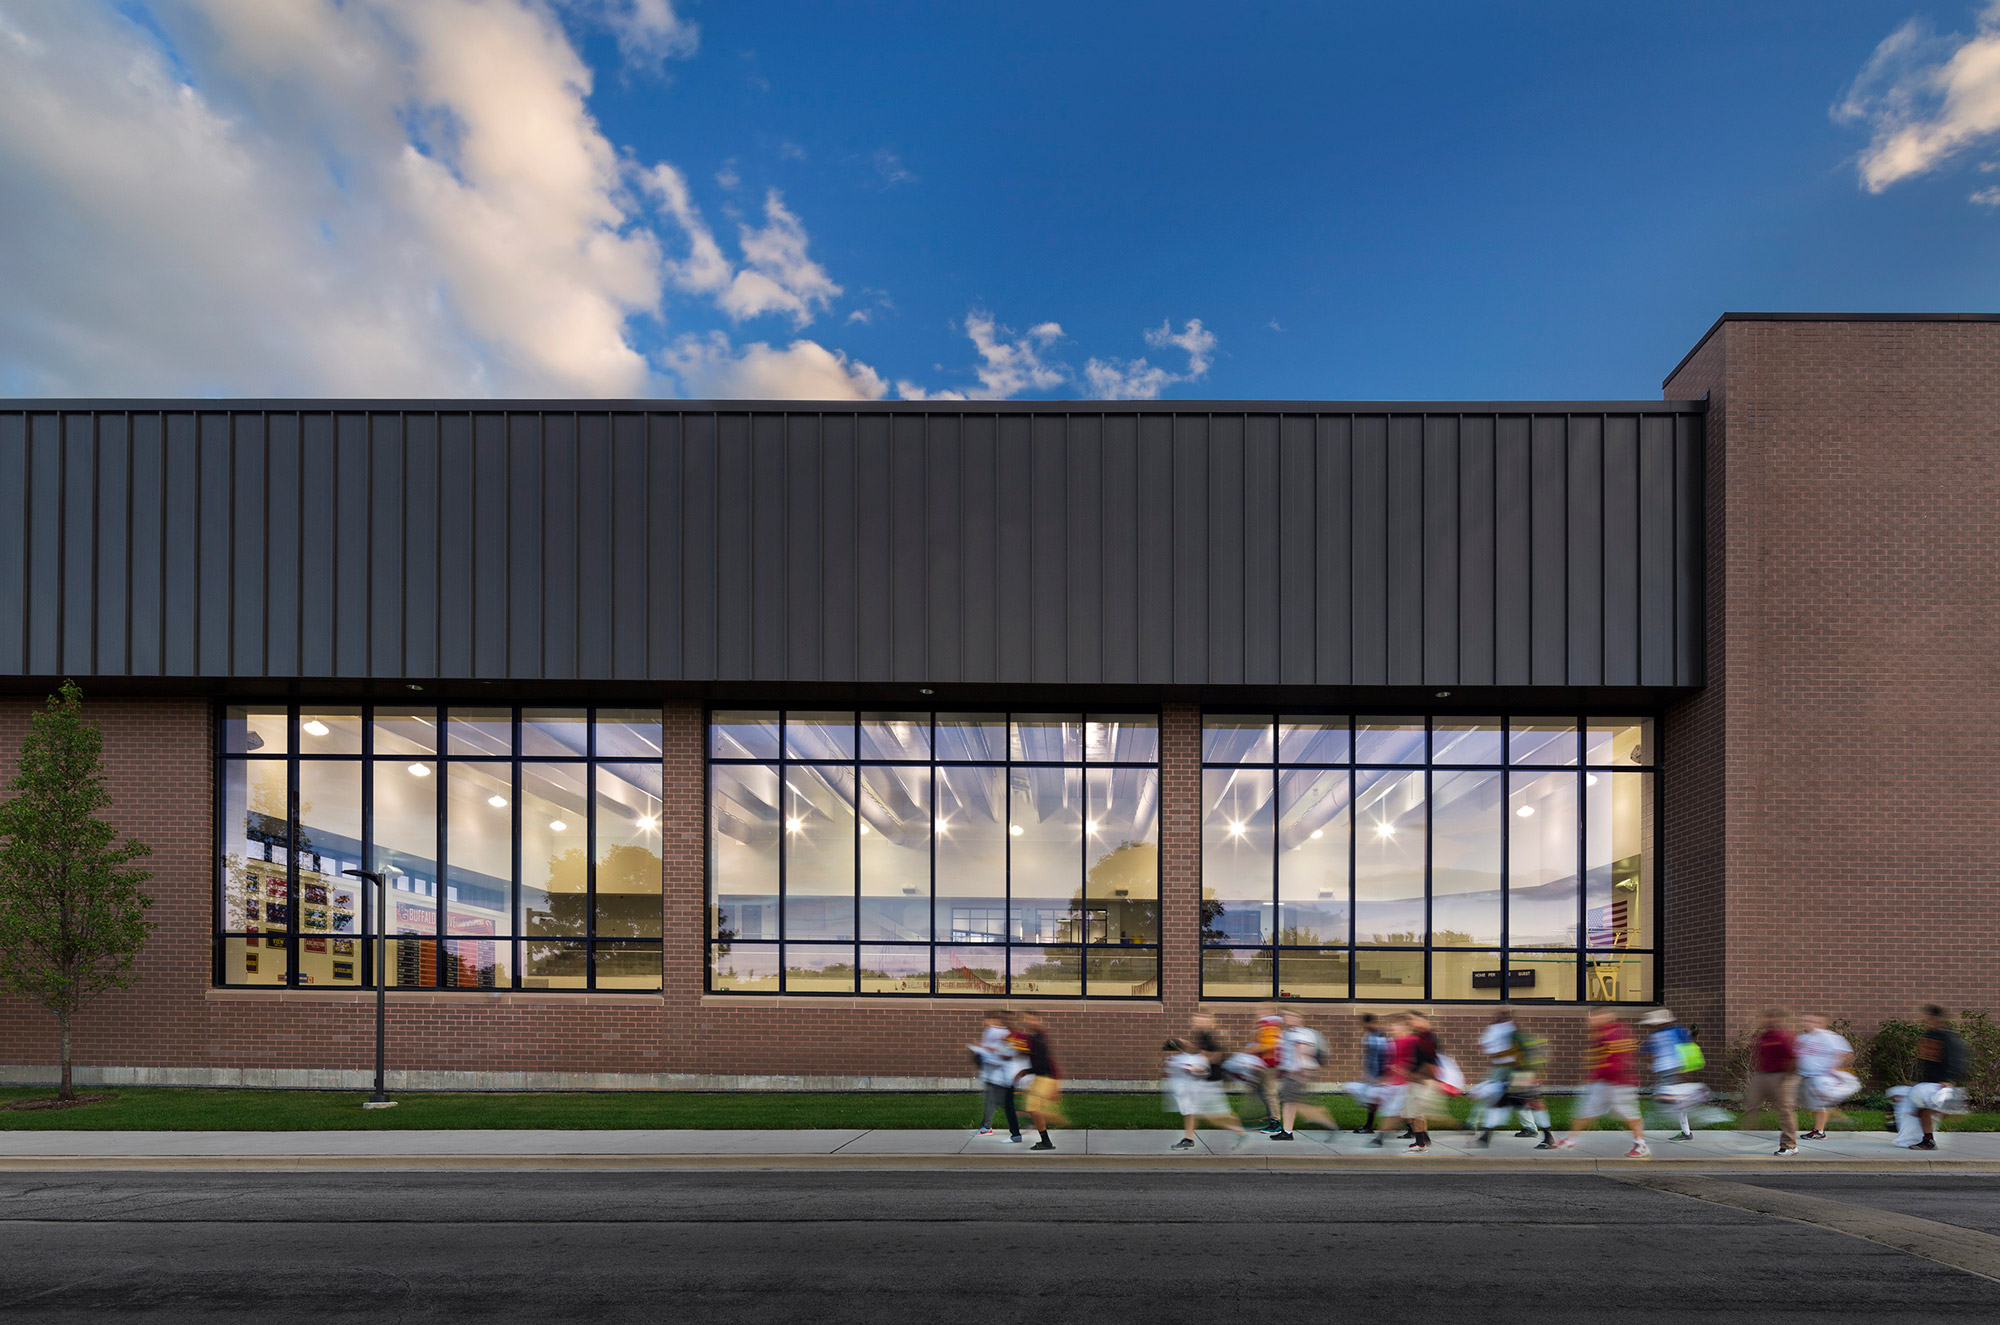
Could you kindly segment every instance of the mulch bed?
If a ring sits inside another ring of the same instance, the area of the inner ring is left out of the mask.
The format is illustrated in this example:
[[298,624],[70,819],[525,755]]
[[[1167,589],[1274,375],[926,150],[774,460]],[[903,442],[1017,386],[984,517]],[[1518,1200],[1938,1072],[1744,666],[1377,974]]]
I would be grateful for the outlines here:
[[77,1095],[71,1100],[63,1100],[57,1097],[31,1098],[10,1102],[0,1106],[0,1111],[25,1111],[66,1109],[115,1100],[116,1094]]

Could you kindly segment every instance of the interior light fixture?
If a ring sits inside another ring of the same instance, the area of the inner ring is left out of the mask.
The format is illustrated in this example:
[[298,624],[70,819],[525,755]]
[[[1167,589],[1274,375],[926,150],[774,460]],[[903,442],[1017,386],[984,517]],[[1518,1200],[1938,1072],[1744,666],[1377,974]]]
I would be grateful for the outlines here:
[[786,822],[786,830],[791,833],[796,833],[800,831],[802,827],[802,819],[798,818],[788,818]]
[[1024,830],[1021,825],[1011,825],[1008,831],[1011,836],[1021,836]]
[[1379,837],[1387,838],[1393,836],[1395,832],[1395,828],[1393,824],[1385,821],[1377,824],[1377,833]]
[[937,832],[942,833],[947,831],[949,827],[949,822],[945,817],[939,816],[934,819],[934,827]]
[[430,770],[426,765],[419,763],[414,763],[408,766],[408,771],[413,777],[424,778],[430,776]]
[[1516,813],[1518,817],[1526,818],[1534,816],[1535,808],[1531,805],[1523,805],[1517,809]]
[[865,821],[859,824],[859,833],[862,835],[869,835],[871,830],[868,824]]
[[328,735],[330,729],[323,723],[316,719],[310,719],[303,724],[303,729],[307,734],[317,737],[323,737]]
[[638,821],[639,828],[643,831],[652,831],[656,826],[656,820],[651,816],[643,816]]
[[1245,826],[1240,822],[1231,822],[1228,826],[1229,835],[1241,837],[1245,832]]
[[1100,828],[1096,821],[1086,821],[1086,831],[1091,834],[1096,834]]
[[924,688],[920,690],[921,695],[929,696],[935,694],[934,689]]
[[496,794],[488,797],[488,804],[495,808],[505,808],[509,803],[507,799],[500,795]]
[[564,821],[558,820],[553,820],[549,822],[549,829],[554,832],[561,832],[566,831],[567,825]]
[[1311,839],[1317,840],[1322,838],[1324,834],[1324,829],[1314,829],[1309,835]]
[[1598,777],[1594,774],[1586,773],[1586,786],[1595,786],[1598,782]]

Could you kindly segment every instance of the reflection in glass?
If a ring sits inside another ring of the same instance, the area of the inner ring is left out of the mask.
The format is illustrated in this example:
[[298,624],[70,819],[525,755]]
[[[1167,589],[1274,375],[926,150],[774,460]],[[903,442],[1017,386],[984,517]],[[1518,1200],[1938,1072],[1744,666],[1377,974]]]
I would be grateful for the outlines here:
[[1441,770],[1433,773],[1432,813],[1432,942],[1439,946],[1497,945],[1502,941],[1503,773]]
[[1511,773],[1509,840],[1509,914],[1511,943],[1529,946],[1574,945],[1578,940],[1579,900],[1577,869],[1578,834],[1577,775],[1573,772],[1539,774]]
[[878,946],[864,943],[859,950],[860,993],[925,995],[931,993],[930,972],[931,955],[928,946]]
[[1350,954],[1343,949],[1286,949],[1279,954],[1278,984],[1280,999],[1344,999],[1349,998]]
[[1426,808],[1423,771],[1360,770],[1356,772],[1355,865],[1355,931],[1357,944],[1422,944],[1425,940],[1425,862]]
[[1348,718],[1344,717],[1280,717],[1278,725],[1279,762],[1289,764],[1323,764],[1348,762],[1351,751],[1351,739]]
[[1082,992],[1082,965],[1079,951],[1074,948],[1015,946],[1009,949],[1011,993],[1016,996],[1080,996]]
[[777,940],[780,867],[780,777],[775,765],[714,765],[710,771],[710,885],[711,935],[717,939]]
[[1498,765],[1504,762],[1503,737],[1500,718],[1439,718],[1434,721],[1432,736],[1434,762],[1442,764],[1469,764]]
[[855,758],[855,714],[850,711],[811,712],[793,710],[785,714],[785,743],[788,758],[805,760],[842,760]]
[[[325,762],[301,761],[297,771],[299,786],[296,914],[274,918],[268,895],[265,907],[265,929],[285,928],[284,920],[301,933],[333,935],[362,929],[361,881],[343,874],[347,869],[363,869],[361,765],[355,761]],[[367,901],[373,930],[374,897]],[[335,900],[345,894],[349,904],[343,907]],[[301,975],[313,963],[300,963]],[[331,967],[315,973],[330,976]]]
[[1005,947],[973,946],[938,947],[935,951],[935,972],[936,990],[939,995],[973,995],[990,998],[1004,996],[1006,991]]
[[1358,764],[1422,764],[1425,759],[1425,723],[1421,717],[1357,717],[1355,736],[1355,759]]
[[[860,863],[860,937],[869,941],[927,941],[931,938],[932,902],[930,894],[933,815],[931,804],[931,768],[927,765],[861,766]],[[938,830],[949,835],[954,825],[941,819]]]
[[458,755],[506,757],[511,754],[513,746],[513,714],[510,708],[476,708],[454,707],[447,711],[447,739],[449,754]]
[[1158,718],[1150,715],[1097,715],[1087,717],[1084,736],[1085,760],[1090,763],[1120,762],[1139,763],[1157,763],[1159,750]]
[[1595,948],[1647,948],[1653,891],[1651,854],[1645,849],[1652,832],[1651,773],[1606,770],[1586,775],[1586,945]]
[[258,936],[253,935],[247,938],[229,937],[222,940],[224,975],[225,984],[257,986],[286,984],[288,977],[289,948],[283,940],[278,940],[279,946],[266,946]]
[[1159,940],[1158,768],[1128,769],[1090,769],[1087,774],[1084,850],[1084,941],[1089,943],[1152,944]]
[[1273,725],[1269,717],[1253,716],[1239,717],[1212,714],[1203,716],[1203,762],[1209,764],[1267,764],[1272,762],[1274,745]]
[[928,761],[931,749],[931,718],[929,713],[862,713],[860,729],[860,756],[863,760]]
[[806,944],[787,942],[784,946],[785,990],[791,993],[853,993],[856,987],[855,951],[852,945]]
[[1014,761],[1037,762],[1078,762],[1082,759],[1083,729],[1079,716],[1067,714],[1051,715],[1017,714],[1013,717],[1010,739],[1010,756]]
[[1311,945],[1349,941],[1349,863],[1351,774],[1345,770],[1295,769],[1278,774],[1280,813],[1277,838],[1278,882],[1280,906],[1277,940],[1282,944]]
[[936,759],[946,762],[1004,761],[1007,756],[1007,719],[999,715],[958,714],[938,713],[935,727]]
[[1010,940],[1018,943],[1081,942],[1082,840],[1083,836],[1082,771],[1074,768],[1017,768],[1010,770]]
[[1510,762],[1517,764],[1574,766],[1578,761],[1578,736],[1575,722],[1568,720],[1516,720],[1509,726]]
[[598,764],[594,771],[595,904],[593,937],[604,939],[657,939],[661,936],[663,868],[660,817],[662,810],[662,765],[656,761]]
[[780,993],[779,975],[780,965],[778,945],[718,942],[710,948],[710,987],[718,991]]
[[1001,943],[1006,936],[1008,843],[1005,768],[995,767],[942,767],[936,770],[934,821],[943,827],[935,835],[936,882],[935,921],[937,938],[955,943]]
[[513,879],[513,789],[511,764],[452,762],[445,767],[448,853],[445,906],[447,934],[473,936],[504,936],[512,933],[510,896]]
[[359,755],[362,750],[362,732],[361,709],[356,707],[308,707],[302,711],[300,720],[299,753],[306,755]]
[[1202,953],[1202,997],[1207,998],[1271,998],[1273,993],[1273,960],[1270,948],[1205,948]]
[[1586,725],[1586,754],[1588,763],[1594,765],[1638,766],[1655,763],[1652,719],[1591,719]]
[[531,939],[522,944],[523,958],[522,989],[585,989],[588,981],[588,958],[586,945],[580,942],[565,942]]
[[1431,975],[1431,998],[1443,1000],[1499,1000],[1502,994],[1501,955],[1498,951],[1437,951],[1432,954]]
[[851,940],[855,939],[855,875],[856,823],[854,803],[855,771],[852,765],[789,765],[784,769],[785,933],[786,939]]
[[663,756],[661,710],[655,709],[599,709],[596,715],[594,755],[599,758],[625,758],[658,760]]
[[1092,997],[1152,998],[1158,995],[1158,957],[1156,951],[1146,950],[1086,949],[1088,990]]
[[1203,773],[1202,880],[1202,939],[1208,943],[1267,943],[1273,939],[1276,872],[1274,854],[1274,775],[1268,768],[1206,769]]
[[234,760],[226,764],[223,782],[224,820],[221,917],[225,931],[287,930],[290,919],[288,899],[289,827],[286,819],[288,800],[288,765],[284,760]]
[[1354,954],[1355,998],[1362,1001],[1392,1001],[1409,1003],[1423,1000],[1425,992],[1425,954],[1420,951],[1412,952],[1362,949]]
[[437,786],[436,765],[426,762],[376,761],[374,772],[372,827],[373,868],[389,874],[391,914],[390,934],[431,935],[437,933],[438,873],[436,858]]
[[507,989],[513,986],[513,944],[505,939],[466,938],[445,940],[441,946],[443,950],[440,958],[441,982],[445,987],[468,989]]
[[601,943],[593,945],[594,987],[600,990],[613,989],[658,990],[662,983],[662,950],[658,943]]
[[779,755],[779,714],[775,711],[717,711],[712,716],[710,726],[710,755],[719,759],[777,759]]
[[288,710],[284,705],[246,706],[236,705],[227,707],[223,723],[224,751],[230,754],[284,755],[288,748]]
[[404,708],[376,707],[372,714],[374,754],[378,756],[428,756],[436,754],[438,746],[437,713],[436,707]]
[[581,709],[523,709],[521,717],[521,754],[528,757],[550,757],[581,756],[588,753],[587,711]]
[[[584,938],[587,931],[587,839],[586,766],[573,764],[524,763],[520,770],[521,933],[526,936]],[[524,958],[524,968],[532,973],[533,965]]]

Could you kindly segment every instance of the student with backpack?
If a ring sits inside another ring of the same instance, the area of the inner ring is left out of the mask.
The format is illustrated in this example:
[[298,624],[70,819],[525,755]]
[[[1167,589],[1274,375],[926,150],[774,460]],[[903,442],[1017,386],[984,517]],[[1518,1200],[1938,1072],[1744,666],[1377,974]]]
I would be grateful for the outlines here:
[[1538,1075],[1542,1059],[1540,1041],[1520,1030],[1508,1009],[1496,1009],[1491,1022],[1482,1034],[1480,1044],[1490,1063],[1490,1075],[1476,1093],[1486,1100],[1484,1126],[1475,1141],[1481,1147],[1489,1147],[1495,1130],[1506,1120],[1510,1107],[1517,1112],[1522,1126],[1514,1135],[1525,1140],[1540,1137],[1543,1143],[1539,1148],[1553,1148],[1554,1140],[1544,1103],[1539,1096]]
[[[1950,1028],[1944,1007],[1934,1004],[1925,1006],[1924,1017],[1926,1028],[1918,1042],[1916,1053],[1916,1085],[1912,1087],[1912,1098],[1922,1101],[1933,1100],[1943,1091],[1963,1082],[1969,1073],[1969,1058],[1963,1039]],[[1934,1131],[1940,1111],[1918,1102],[1913,1109],[1922,1132],[1921,1139],[1906,1147],[1915,1150],[1936,1150]]]
[[1270,1136],[1273,1141],[1293,1141],[1295,1120],[1301,1115],[1336,1135],[1340,1129],[1328,1109],[1311,1102],[1310,1082],[1319,1069],[1325,1053],[1324,1041],[1317,1031],[1305,1025],[1301,1014],[1288,1009],[1283,1015],[1284,1028],[1280,1043],[1278,1098],[1281,1110],[1281,1129]]
[[984,1096],[984,1109],[978,1136],[991,1136],[996,1113],[1004,1107],[1010,1142],[1023,1142],[1014,1096],[1014,1081],[1023,1066],[1017,1059],[1006,1014],[996,1009],[985,1012],[983,1029],[979,1040],[966,1046],[977,1063]]
[[[1705,1058],[1686,1027],[1679,1024],[1670,1010],[1660,1007],[1645,1014],[1639,1023],[1647,1031],[1645,1045],[1651,1070],[1655,1102],[1672,1097],[1671,1090],[1684,1075],[1699,1071],[1705,1066]],[[1668,1139],[1677,1142],[1694,1140],[1689,1111],[1682,1108],[1675,1110],[1678,1126],[1676,1134]]]
[[1379,1102],[1384,1088],[1391,1048],[1391,1039],[1379,1027],[1374,1013],[1363,1013],[1360,1018],[1362,1029],[1361,1053],[1362,1057],[1362,1079],[1370,1088],[1365,1119],[1358,1132],[1362,1134],[1372,1134],[1376,1131],[1375,1124]]

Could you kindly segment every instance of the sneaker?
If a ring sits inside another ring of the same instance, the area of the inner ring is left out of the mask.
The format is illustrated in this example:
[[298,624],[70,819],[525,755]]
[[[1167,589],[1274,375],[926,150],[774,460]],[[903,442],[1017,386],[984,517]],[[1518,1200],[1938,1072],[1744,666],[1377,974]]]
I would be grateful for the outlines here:
[[1802,1140],[1822,1140],[1827,1139],[1827,1134],[1821,1130],[1816,1129],[1800,1135]]
[[1427,1143],[1420,1141],[1415,1141],[1401,1152],[1406,1155],[1424,1154],[1428,1153],[1430,1148]]
[[1269,1139],[1275,1141],[1291,1141],[1295,1139],[1295,1133],[1291,1131],[1276,1131],[1268,1134]]
[[1196,1142],[1190,1138],[1184,1138],[1170,1146],[1170,1150],[1175,1151],[1190,1151],[1196,1148]]
[[1781,1145],[1773,1154],[1778,1157],[1787,1157],[1795,1155],[1799,1152],[1797,1145],[1789,1146]]
[[1694,1134],[1690,1131],[1682,1131],[1669,1138],[1670,1141],[1677,1142],[1687,1142],[1694,1140]]
[[1356,1129],[1356,1135],[1371,1135],[1375,1134],[1376,1130],[1373,1126],[1366,1126]]
[[1938,1148],[1934,1139],[1928,1137],[1907,1147],[1912,1150],[1934,1151]]
[[1493,1134],[1492,1129],[1485,1129],[1475,1139],[1475,1144],[1482,1148],[1488,1148],[1491,1144],[1491,1139]]
[[1645,1158],[1650,1157],[1651,1151],[1646,1142],[1638,1141],[1626,1152],[1625,1158]]
[[978,1137],[987,1137],[995,1134],[995,1129],[988,1127],[984,1127],[975,1132]]
[[1534,1128],[1524,1127],[1512,1134],[1516,1139],[1533,1139],[1541,1135]]
[[1266,1133],[1273,1133],[1282,1130],[1282,1124],[1280,1120],[1275,1118],[1267,1118],[1258,1124],[1255,1130]]
[[1413,1140],[1416,1134],[1413,1128],[1407,1126],[1397,1135],[1396,1139],[1401,1140]]
[[1051,1151],[1055,1149],[1052,1141],[1041,1140],[1029,1147],[1034,1151]]

